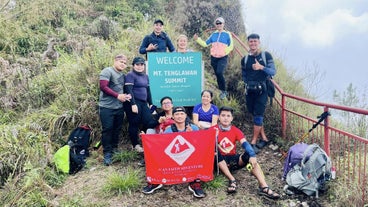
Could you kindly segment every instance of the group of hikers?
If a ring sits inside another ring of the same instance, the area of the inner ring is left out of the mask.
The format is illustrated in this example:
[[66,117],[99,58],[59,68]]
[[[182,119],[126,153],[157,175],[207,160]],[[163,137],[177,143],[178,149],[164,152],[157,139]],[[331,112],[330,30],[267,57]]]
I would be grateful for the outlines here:
[[[267,52],[263,56],[259,47],[260,39],[259,34],[252,34],[247,37],[249,48],[249,54],[241,59],[242,77],[245,84],[247,109],[253,117],[253,137],[249,143],[241,130],[232,124],[234,110],[226,105],[219,108],[211,102],[215,94],[208,89],[201,92],[201,102],[193,108],[192,114],[183,106],[174,106],[173,99],[167,95],[160,99],[161,109],[159,113],[151,113],[156,110],[153,106],[148,76],[145,69],[147,60],[139,56],[132,58],[132,70],[126,73],[128,58],[123,54],[116,55],[112,66],[103,69],[100,74],[100,85],[99,112],[102,128],[102,140],[104,159],[103,163],[107,166],[112,165],[112,157],[118,150],[119,137],[123,124],[124,114],[126,114],[129,125],[128,132],[133,149],[140,153],[145,152],[139,140],[140,133],[156,134],[216,129],[218,149],[216,164],[221,171],[229,179],[228,193],[236,192],[238,184],[231,171],[247,167],[257,179],[259,186],[259,194],[272,199],[277,199],[281,196],[273,191],[268,185],[256,158],[256,154],[269,143],[263,127],[263,118],[268,98],[265,80],[276,73],[275,66],[271,54]],[[196,33],[192,39],[204,47],[211,45],[211,65],[214,70],[220,92],[219,99],[224,99],[228,96],[224,74],[228,60],[228,54],[233,50],[233,44],[230,32],[224,30],[225,20],[221,17],[217,17],[214,22],[216,29],[205,42]],[[139,49],[139,54],[147,54],[147,52],[192,52],[187,48],[188,40],[187,35],[180,35],[177,39],[176,49],[169,37],[163,30],[164,24],[162,20],[155,20],[153,26],[153,32],[144,38]],[[197,179],[189,184],[189,189],[195,197],[202,198],[206,196],[201,186],[201,181]],[[164,185],[160,184],[149,184],[143,189],[143,193],[150,194]],[[236,148],[238,142],[244,148],[244,153],[237,153]]]

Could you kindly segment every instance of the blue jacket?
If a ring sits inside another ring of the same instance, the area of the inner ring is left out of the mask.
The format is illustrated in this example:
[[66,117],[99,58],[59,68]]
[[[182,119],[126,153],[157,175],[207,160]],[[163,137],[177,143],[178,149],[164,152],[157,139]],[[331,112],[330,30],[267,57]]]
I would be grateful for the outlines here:
[[166,52],[168,47],[168,50],[171,52],[175,51],[175,48],[173,44],[168,36],[165,32],[162,32],[158,35],[157,35],[153,32],[150,34],[145,36],[140,47],[139,52],[141,54],[145,54],[147,53],[146,49],[150,43],[159,45],[158,46],[156,50],[147,51],[150,52]]
[[212,44],[212,48],[215,44],[222,44],[226,47],[224,47],[225,51],[222,51],[227,55],[232,51],[234,47],[231,33],[225,30],[221,32],[216,31],[212,33],[210,37],[205,41],[200,38],[199,38],[195,41],[203,47],[207,47],[207,46]]

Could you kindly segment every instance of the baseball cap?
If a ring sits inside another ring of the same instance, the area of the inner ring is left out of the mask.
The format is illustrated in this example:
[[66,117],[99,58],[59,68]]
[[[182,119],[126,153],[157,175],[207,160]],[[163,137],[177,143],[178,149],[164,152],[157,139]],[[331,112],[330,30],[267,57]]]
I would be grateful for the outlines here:
[[172,113],[173,114],[175,114],[177,112],[182,112],[186,113],[186,111],[184,107],[180,106],[176,107],[174,107]]
[[164,25],[163,21],[159,19],[158,19],[154,21],[154,24],[161,23],[161,25]]
[[222,17],[218,17],[217,19],[216,17],[215,24],[218,23],[225,23],[225,21]]
[[140,63],[145,64],[145,59],[141,57],[135,57],[133,60],[132,65],[139,64]]
[[260,36],[257,34],[253,33],[251,34],[247,37],[248,41],[250,39],[260,39]]

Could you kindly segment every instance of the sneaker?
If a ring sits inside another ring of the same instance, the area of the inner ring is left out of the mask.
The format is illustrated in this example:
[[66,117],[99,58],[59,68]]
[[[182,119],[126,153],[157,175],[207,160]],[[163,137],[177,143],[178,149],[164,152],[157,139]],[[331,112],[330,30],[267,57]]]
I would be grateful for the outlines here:
[[164,186],[161,184],[149,184],[145,187],[144,187],[142,192],[146,194],[150,194],[154,192],[156,190],[161,188],[162,187]]
[[261,149],[265,147],[267,144],[268,146],[269,141],[265,141],[261,139],[257,144],[256,143],[257,148]]
[[103,161],[105,166],[108,166],[112,164],[112,154],[108,152],[104,154],[104,161]]
[[138,162],[138,166],[143,167],[145,166],[145,160],[143,159]]
[[251,144],[252,147],[255,153],[258,154],[260,150],[255,144]]
[[227,92],[226,91],[222,91],[220,94],[220,99],[222,100],[226,98],[227,94]]
[[143,153],[144,151],[142,147],[140,147],[142,146],[138,144],[134,147],[134,151],[135,150],[140,153]]
[[204,191],[202,190],[200,181],[194,181],[189,184],[188,189],[192,192],[194,196],[198,198],[202,198],[205,197]]
[[294,195],[294,192],[290,190],[288,185],[285,185],[283,189],[283,191],[284,191],[286,195]]

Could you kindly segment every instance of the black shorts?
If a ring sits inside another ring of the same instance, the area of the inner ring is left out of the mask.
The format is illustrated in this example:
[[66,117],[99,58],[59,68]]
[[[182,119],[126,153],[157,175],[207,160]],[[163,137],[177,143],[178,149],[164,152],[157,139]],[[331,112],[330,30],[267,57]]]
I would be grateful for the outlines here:
[[[250,158],[248,154],[247,153],[243,153],[243,154],[230,155],[222,156],[222,157],[226,162],[230,171],[232,171],[244,168],[249,162],[249,158]],[[240,157],[244,163],[244,165],[239,165],[239,161]]]
[[250,93],[246,95],[246,102],[247,110],[254,116],[263,116],[265,111],[268,99],[267,91],[265,90],[260,94],[258,94]]

